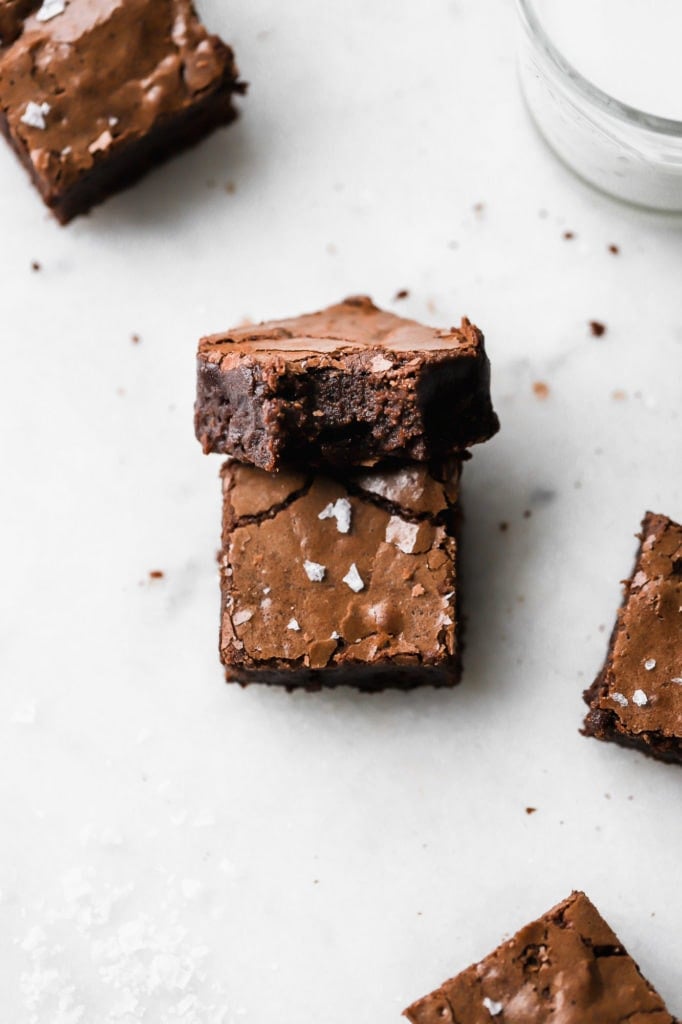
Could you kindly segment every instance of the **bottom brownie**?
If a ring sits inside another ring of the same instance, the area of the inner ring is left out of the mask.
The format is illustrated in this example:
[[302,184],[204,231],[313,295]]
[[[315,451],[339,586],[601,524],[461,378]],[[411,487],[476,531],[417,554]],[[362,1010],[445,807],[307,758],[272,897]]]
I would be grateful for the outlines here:
[[223,543],[220,559],[222,606],[220,650],[228,680],[318,689],[346,684],[367,691],[423,685],[452,686],[458,681],[460,667],[456,607],[457,598],[455,522],[459,465],[438,474],[419,465],[349,471],[342,478],[289,470],[274,474],[229,461],[222,470],[224,498]]
[[625,582],[625,594],[612,635],[605,666],[584,697],[590,708],[584,723],[584,734],[636,749],[648,755],[670,763],[682,763],[682,527],[664,516],[648,512],[643,520],[640,546],[632,576]]
[[481,962],[472,966],[408,1008],[404,1015],[414,1024],[532,1024],[643,1024],[678,1024],[665,1008],[661,998],[643,976],[616,936],[583,893],[575,893],[539,919],[525,927]]

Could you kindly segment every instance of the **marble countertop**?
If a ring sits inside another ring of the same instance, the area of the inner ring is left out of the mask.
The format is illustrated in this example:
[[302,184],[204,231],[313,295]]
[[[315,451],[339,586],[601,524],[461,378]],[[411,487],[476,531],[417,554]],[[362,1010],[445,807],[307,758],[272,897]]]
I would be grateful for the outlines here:
[[[0,821],[0,1004],[10,1024],[219,1024],[396,1024],[402,1008],[577,888],[587,891],[677,1015],[682,1014],[679,921],[682,775],[678,769],[580,736],[581,694],[601,665],[641,516],[647,507],[681,519],[682,220],[628,208],[590,190],[557,162],[535,133],[516,88],[514,8],[506,1],[425,0],[422,4],[204,0],[205,21],[233,43],[250,89],[240,122],[64,230],[49,218],[8,149],[0,151],[2,586],[0,590]],[[464,679],[457,691],[361,696],[349,690],[311,695],[225,686],[217,656],[218,457],[204,458],[191,430],[197,336],[238,322],[309,311],[359,291],[402,313],[445,327],[466,314],[485,329],[502,432],[465,466],[463,568],[467,626]],[[603,338],[590,335],[589,320],[607,324]]]

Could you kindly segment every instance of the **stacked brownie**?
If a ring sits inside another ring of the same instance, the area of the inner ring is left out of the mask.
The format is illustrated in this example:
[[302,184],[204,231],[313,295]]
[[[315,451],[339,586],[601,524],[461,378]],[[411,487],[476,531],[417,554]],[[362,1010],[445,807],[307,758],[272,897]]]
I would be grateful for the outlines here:
[[220,652],[229,680],[315,688],[348,684],[367,691],[424,684],[450,686],[459,680],[457,538],[459,471],[468,446],[489,439],[499,427],[490,402],[489,367],[482,334],[466,320],[459,329],[439,331],[377,309],[368,298],[358,297],[308,316],[247,327],[202,339],[199,346],[195,430],[204,450],[230,456],[222,470],[224,505],[220,567],[222,606]]

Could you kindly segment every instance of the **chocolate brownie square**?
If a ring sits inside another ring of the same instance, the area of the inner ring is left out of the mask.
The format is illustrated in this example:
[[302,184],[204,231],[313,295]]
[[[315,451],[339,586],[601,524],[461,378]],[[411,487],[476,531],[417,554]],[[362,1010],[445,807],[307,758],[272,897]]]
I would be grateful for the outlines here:
[[440,461],[457,451],[490,438],[500,427],[490,402],[490,369],[481,332],[464,319],[460,329],[437,330],[380,310],[367,297],[356,297],[314,314],[241,328],[202,339],[199,345],[197,400],[195,410],[196,433],[205,451],[225,454],[270,471],[289,464],[350,466],[388,458],[412,461]]
[[439,989],[410,1006],[403,1014],[414,1024],[584,1024],[676,1024],[660,997],[645,979],[614,933],[582,892],[575,893],[539,919],[525,927],[486,958],[445,983]]
[[30,174],[43,199],[63,224],[83,213],[110,194],[132,183],[153,166],[234,118],[233,94],[243,91],[231,49],[202,26],[190,0],[43,0],[42,4],[12,0],[0,13],[0,128]]
[[625,583],[625,594],[612,635],[604,668],[584,697],[590,708],[585,720],[583,733],[604,740],[610,740],[668,762],[682,763],[682,527],[665,516],[648,512],[643,519],[640,546],[632,575]]
[[424,465],[352,470],[340,477],[288,469],[274,475],[231,460],[223,467],[224,515],[220,566],[222,599],[221,654],[228,680],[268,683],[313,689],[344,684],[370,691],[390,687],[407,688],[423,684],[450,686],[458,681],[460,657],[457,635],[457,597],[455,525],[459,467],[455,463],[438,477]]

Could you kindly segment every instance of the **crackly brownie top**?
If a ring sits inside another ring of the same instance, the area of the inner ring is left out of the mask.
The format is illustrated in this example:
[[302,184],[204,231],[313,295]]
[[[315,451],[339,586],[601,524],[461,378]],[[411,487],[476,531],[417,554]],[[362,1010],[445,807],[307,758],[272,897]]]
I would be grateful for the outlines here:
[[454,543],[441,521],[456,498],[456,475],[445,484],[434,479],[423,466],[406,466],[381,471],[359,470],[345,483],[326,476],[286,470],[274,475],[242,464],[228,463],[224,468],[225,513],[222,563],[225,591],[222,649],[227,661],[252,665],[276,662],[302,664],[313,669],[344,662],[394,659],[432,664],[454,653]]
[[66,186],[119,144],[145,135],[160,117],[180,111],[229,74],[236,75],[230,50],[215,36],[210,36],[196,16],[191,0],[43,0],[43,4],[11,0],[0,8],[0,28],[4,49],[0,49],[0,108],[9,122],[10,131],[24,144],[38,173]]
[[440,358],[448,356],[475,356],[483,352],[483,340],[479,330],[464,319],[460,329],[441,330],[429,327],[378,309],[368,297],[360,296],[347,299],[322,311],[293,318],[238,328],[225,333],[215,334],[202,339],[199,346],[199,357],[227,369],[243,360],[280,359],[292,362],[320,359],[323,364],[332,364],[335,356],[352,352],[362,357],[367,369],[380,374],[391,369],[390,355],[394,354],[401,361],[412,354],[419,359]]
[[647,513],[642,525],[641,546],[633,575],[626,583],[624,602],[620,610],[600,694],[592,706],[615,713],[618,728],[630,734],[653,731],[668,737],[682,737],[682,527],[665,516]]
[[586,1024],[676,1024],[660,998],[644,978],[613,932],[583,893],[574,894],[534,923],[529,924],[485,959],[444,984],[440,989],[411,1006],[404,1014],[416,1024]]

